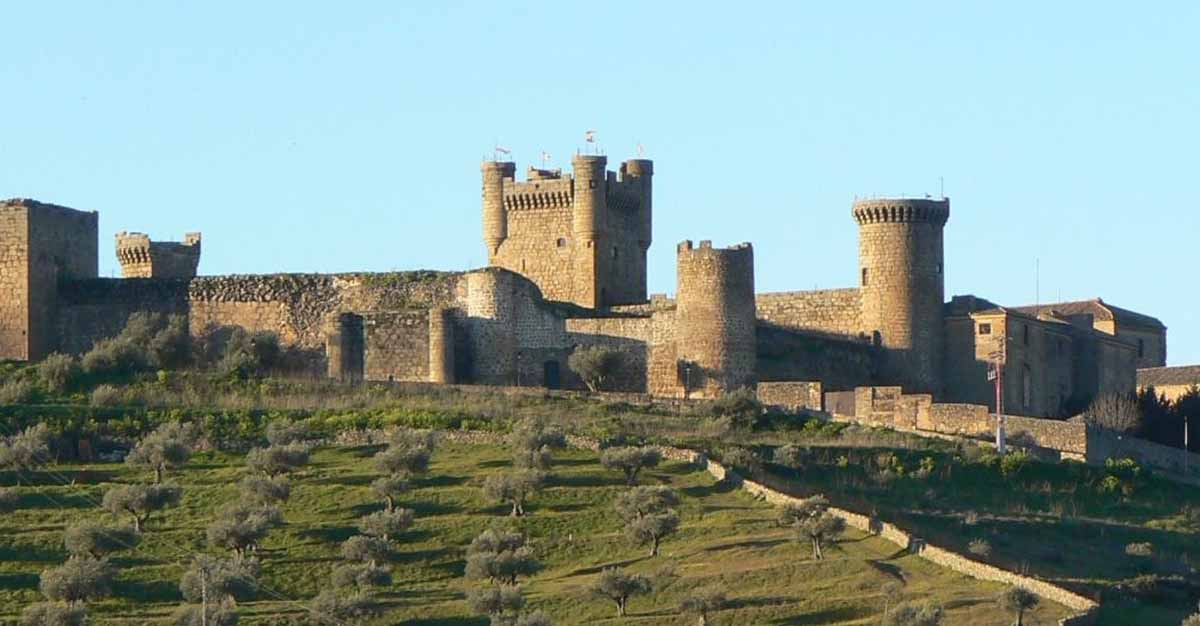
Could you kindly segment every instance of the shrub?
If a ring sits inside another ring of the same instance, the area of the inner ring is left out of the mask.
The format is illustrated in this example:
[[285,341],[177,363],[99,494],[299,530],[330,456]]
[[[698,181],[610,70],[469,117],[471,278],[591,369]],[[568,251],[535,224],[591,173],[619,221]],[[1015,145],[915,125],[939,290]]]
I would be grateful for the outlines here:
[[627,602],[632,596],[649,594],[651,590],[650,581],[645,577],[640,575],[627,573],[618,568],[605,568],[596,582],[592,585],[591,590],[593,595],[611,600],[616,604],[618,616],[623,618],[626,614]]
[[124,395],[122,390],[115,386],[107,384],[103,384],[96,387],[92,392],[90,400],[90,405],[98,407],[109,407],[118,406],[122,404],[124,400]]
[[64,603],[50,602],[31,604],[22,611],[20,625],[25,626],[86,626],[88,622],[88,616],[83,606]]
[[493,624],[503,623],[503,619],[507,617],[515,618],[524,605],[524,601],[520,587],[512,585],[492,586],[481,589],[472,589],[467,591],[467,602],[472,611],[489,615],[492,619]]
[[622,366],[624,360],[621,352],[601,346],[576,347],[568,358],[568,368],[578,375],[591,392],[598,392],[607,380],[616,374]]
[[1024,467],[1029,463],[1029,455],[1024,451],[1011,451],[1002,457],[1000,463],[1001,474],[1006,477],[1011,477],[1019,474]]
[[941,607],[930,604],[917,605],[913,604],[901,604],[893,609],[883,619],[883,626],[938,626],[942,623],[944,611]]
[[273,333],[261,331],[251,333],[240,327],[233,330],[225,344],[221,359],[217,366],[220,373],[239,379],[244,379],[263,376],[281,363],[283,353],[280,347],[278,336]]
[[1126,545],[1124,550],[1126,555],[1142,557],[1149,557],[1153,556],[1153,545],[1148,542],[1134,542]]
[[789,468],[798,470],[804,467],[807,454],[806,448],[792,444],[786,444],[775,449],[772,454],[772,462],[778,465]]
[[20,500],[20,494],[14,490],[0,487],[0,513],[5,513],[10,512],[16,509]]
[[18,471],[31,471],[50,461],[50,446],[51,434],[48,426],[44,422],[27,428],[19,433],[8,438],[0,443],[0,468],[6,468]]
[[1181,626],[1200,626],[1200,613],[1195,613],[1187,617],[1182,621]]
[[55,353],[50,355],[38,365],[38,374],[48,390],[54,393],[62,393],[71,387],[77,380],[81,371],[79,363],[75,357],[59,353]]
[[661,453],[656,447],[616,447],[606,449],[601,453],[600,460],[602,466],[608,469],[622,471],[628,485],[635,485],[637,481],[637,475],[644,468],[657,466],[661,460]]
[[210,602],[205,609],[201,607],[187,606],[180,606],[171,616],[171,626],[235,626],[241,621],[232,603],[224,602]]
[[990,543],[983,539],[972,539],[968,545],[968,551],[972,554],[981,557],[986,557],[990,555],[992,549]]
[[1017,586],[1006,589],[998,598],[998,603],[1002,609],[1011,612],[1015,614],[1015,626],[1023,626],[1023,616],[1026,611],[1031,610],[1039,604],[1039,599],[1035,594],[1022,587]]
[[72,556],[61,566],[45,570],[41,573],[39,589],[49,600],[77,603],[109,595],[115,574],[114,568],[105,560],[76,556]]
[[304,422],[297,422],[281,419],[272,420],[267,426],[265,433],[269,444],[281,446],[291,444],[304,443],[310,435],[308,427]]
[[36,388],[31,382],[24,380],[10,380],[0,386],[0,405],[10,405],[29,404],[35,402],[38,396]]
[[381,605],[368,595],[361,593],[345,595],[336,590],[324,590],[312,602],[310,609],[313,614],[311,623],[316,626],[368,618],[378,614],[382,611]]
[[761,472],[761,461],[757,455],[748,449],[738,447],[729,449],[723,452],[721,456],[722,462],[729,468],[748,476],[752,477]]
[[372,587],[386,587],[392,584],[392,572],[387,568],[367,563],[350,563],[341,565],[335,568],[332,574],[332,581],[335,586],[341,588],[353,588],[364,591]]
[[713,414],[717,416],[730,418],[735,428],[751,428],[762,413],[763,407],[752,389],[742,388],[731,392],[724,393],[712,402],[711,407]]
[[67,527],[64,533],[64,546],[69,554],[77,556],[88,556],[98,559],[115,552],[133,548],[140,542],[140,536],[134,529],[127,527],[105,527],[95,523],[84,522],[73,524]]
[[135,531],[140,532],[153,513],[178,504],[181,494],[180,487],[162,484],[152,485],[118,485],[106,492],[102,501],[103,508],[114,515],[129,515],[133,522]]
[[1139,406],[1135,394],[1107,393],[1096,397],[1083,414],[1084,421],[1094,427],[1118,433],[1126,433],[1135,431],[1140,427],[1142,420]]
[[432,446],[427,442],[411,436],[403,436],[393,440],[389,447],[375,456],[376,466],[384,473],[405,478],[423,474],[427,472],[432,453]]
[[341,555],[343,559],[353,562],[362,562],[374,565],[379,561],[388,558],[391,552],[391,546],[381,538],[359,535],[348,539],[341,545]]

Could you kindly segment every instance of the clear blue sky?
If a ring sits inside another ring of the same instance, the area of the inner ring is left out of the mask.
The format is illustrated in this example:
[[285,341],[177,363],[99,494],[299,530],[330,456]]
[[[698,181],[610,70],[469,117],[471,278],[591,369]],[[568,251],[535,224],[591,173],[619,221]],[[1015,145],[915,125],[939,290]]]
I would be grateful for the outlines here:
[[0,65],[0,196],[24,196],[101,212],[101,272],[116,272],[112,234],[136,229],[164,239],[204,231],[202,274],[464,268],[482,265],[478,163],[497,141],[512,148],[521,171],[545,149],[563,166],[593,128],[613,162],[632,155],[639,142],[656,162],[652,291],[674,290],[674,243],[685,238],[754,242],[760,291],[854,285],[857,235],[848,207],[856,195],[938,194],[940,176],[953,205],[946,236],[948,294],[974,293],[1010,305],[1037,299],[1035,264],[1040,261],[1040,300],[1096,298],[1157,316],[1168,325],[1171,364],[1200,362],[1200,302],[1195,281],[1200,130],[1200,3],[936,3],[467,2],[158,2],[9,2],[0,7],[5,36]]

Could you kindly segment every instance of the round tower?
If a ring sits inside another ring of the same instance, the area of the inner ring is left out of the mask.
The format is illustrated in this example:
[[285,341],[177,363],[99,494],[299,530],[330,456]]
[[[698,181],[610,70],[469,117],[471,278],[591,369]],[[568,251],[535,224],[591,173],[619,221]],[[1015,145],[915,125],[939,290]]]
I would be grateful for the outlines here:
[[648,159],[631,159],[624,162],[621,169],[623,181],[635,182],[641,202],[641,212],[639,216],[639,242],[643,250],[648,249],[652,241],[652,190],[653,162]]
[[884,349],[880,382],[901,386],[906,393],[940,393],[942,386],[944,273],[943,228],[949,217],[949,199],[874,199],[854,202],[852,213],[859,226],[859,279],[861,299],[861,325]]
[[701,241],[699,248],[694,248],[691,241],[685,241],[677,247],[676,351],[679,364],[679,384],[685,395],[693,397],[715,397],[720,393],[755,384],[756,373],[756,318],[752,245],[745,243],[723,249],[713,249],[710,241]]
[[507,237],[507,214],[504,202],[504,187],[506,181],[512,182],[515,176],[515,162],[484,161],[481,166],[483,185],[482,195],[483,211],[483,233],[488,252],[490,264],[500,245]]
[[604,274],[606,256],[600,251],[606,240],[607,193],[606,156],[577,154],[572,158],[574,191],[573,208],[574,269],[574,301],[583,306],[595,308],[606,305],[606,289],[601,278]]
[[465,321],[468,333],[474,383],[494,385],[515,385],[517,344],[516,333],[516,309],[514,300],[515,274],[499,268],[489,268],[467,274],[467,317]]
[[431,308],[429,312],[429,358],[428,381],[433,383],[450,384],[455,383],[454,336],[454,321],[450,310],[446,308]]

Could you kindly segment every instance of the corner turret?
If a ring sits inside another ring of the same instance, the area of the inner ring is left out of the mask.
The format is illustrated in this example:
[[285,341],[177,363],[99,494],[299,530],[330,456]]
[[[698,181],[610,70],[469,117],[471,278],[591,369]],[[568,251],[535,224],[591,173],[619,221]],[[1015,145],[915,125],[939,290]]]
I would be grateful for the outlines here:
[[701,241],[698,249],[689,241],[685,241],[677,246],[677,294],[676,329],[679,382],[685,396],[711,397],[755,384],[757,358],[753,247],[748,242],[722,249],[714,249],[709,241]]

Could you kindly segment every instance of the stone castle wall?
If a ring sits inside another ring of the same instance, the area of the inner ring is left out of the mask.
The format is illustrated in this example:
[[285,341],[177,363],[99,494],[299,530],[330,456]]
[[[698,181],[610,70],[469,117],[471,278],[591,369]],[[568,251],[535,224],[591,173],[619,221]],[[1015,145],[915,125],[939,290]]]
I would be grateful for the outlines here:
[[759,382],[756,391],[759,401],[765,405],[779,407],[791,411],[811,410],[820,412],[823,408],[823,399],[822,384],[818,382]]
[[829,391],[849,390],[875,382],[880,357],[879,350],[868,343],[858,340],[837,339],[826,335],[792,331],[759,321],[757,331],[757,374],[759,381],[822,381]]
[[30,294],[29,287],[28,240],[28,212],[24,207],[0,204],[0,293],[5,294],[0,299],[0,359],[29,359],[27,338],[29,329],[28,306]]
[[766,293],[756,295],[756,306],[758,318],[764,322],[786,329],[826,334],[841,337],[856,337],[861,333],[862,323],[860,318],[861,298],[858,288]]
[[187,233],[183,242],[165,242],[151,241],[146,234],[121,232],[116,235],[116,253],[122,269],[122,276],[126,278],[190,278],[196,275],[201,252],[201,235],[197,233]]
[[881,375],[892,384],[899,384],[913,392],[941,392],[944,279],[943,227],[949,216],[949,200],[884,199],[859,201],[854,204],[853,214],[859,226],[861,316],[862,330],[877,335],[879,342],[885,349]]
[[732,248],[714,249],[709,241],[702,241],[697,248],[689,240],[679,244],[677,252],[677,273],[676,348],[679,360],[691,367],[684,373],[691,391],[704,398],[746,386],[752,386],[756,380],[756,358],[757,350],[754,290],[753,253],[751,244],[741,244]]

